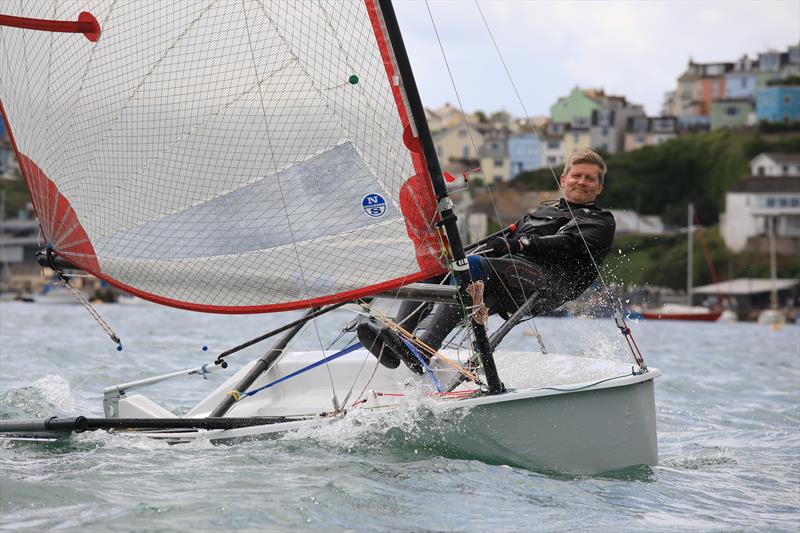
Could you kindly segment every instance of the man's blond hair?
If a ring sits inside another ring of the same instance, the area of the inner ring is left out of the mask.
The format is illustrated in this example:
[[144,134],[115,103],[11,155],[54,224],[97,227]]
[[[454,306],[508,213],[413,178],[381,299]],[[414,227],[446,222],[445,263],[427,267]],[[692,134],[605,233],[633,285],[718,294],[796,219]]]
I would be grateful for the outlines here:
[[573,165],[582,164],[589,164],[596,165],[600,170],[599,178],[602,185],[604,183],[604,179],[607,169],[606,165],[603,159],[599,154],[592,150],[582,150],[572,155],[568,160],[562,173],[564,176],[568,174]]

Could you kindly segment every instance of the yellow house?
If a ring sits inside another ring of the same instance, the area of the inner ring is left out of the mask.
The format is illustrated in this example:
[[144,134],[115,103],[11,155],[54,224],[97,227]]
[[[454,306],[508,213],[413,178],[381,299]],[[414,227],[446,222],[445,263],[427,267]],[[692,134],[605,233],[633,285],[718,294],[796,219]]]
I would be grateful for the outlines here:
[[567,158],[578,151],[590,149],[591,147],[591,134],[589,129],[577,128],[570,128],[565,133],[563,138],[564,150],[564,154]]
[[481,129],[473,125],[466,126],[460,123],[459,125],[444,129],[433,136],[433,140],[439,160],[443,168],[447,168],[461,160],[468,159],[475,160],[479,158],[479,154],[475,151],[480,148],[484,142],[484,135]]

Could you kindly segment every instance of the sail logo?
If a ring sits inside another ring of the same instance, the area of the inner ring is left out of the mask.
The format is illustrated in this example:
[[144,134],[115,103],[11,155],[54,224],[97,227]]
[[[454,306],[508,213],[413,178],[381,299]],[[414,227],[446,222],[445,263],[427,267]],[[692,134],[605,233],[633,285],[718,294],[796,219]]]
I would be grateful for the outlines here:
[[361,203],[362,207],[366,214],[372,217],[380,217],[385,214],[387,207],[386,201],[381,195],[373,193],[364,196]]

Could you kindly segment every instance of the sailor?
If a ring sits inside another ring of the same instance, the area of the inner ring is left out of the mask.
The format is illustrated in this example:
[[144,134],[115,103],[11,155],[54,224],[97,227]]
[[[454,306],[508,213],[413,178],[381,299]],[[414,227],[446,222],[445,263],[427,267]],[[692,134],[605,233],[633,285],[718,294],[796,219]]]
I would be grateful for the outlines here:
[[[532,296],[536,296],[529,312],[532,317],[547,312],[579,296],[594,282],[603,259],[610,250],[615,230],[614,218],[610,212],[597,206],[596,199],[603,189],[606,166],[601,156],[594,151],[584,150],[570,157],[560,178],[563,197],[560,201],[544,206],[517,221],[515,233],[491,239],[468,258],[472,278],[485,281],[484,300],[490,313],[511,314]],[[431,309],[416,302],[403,302],[396,320],[406,331],[414,331],[416,338],[437,351],[451,331],[465,320],[464,312],[459,306],[440,304]],[[423,368],[418,359],[393,332],[369,320],[362,320],[357,329],[360,340],[386,366],[396,369],[401,359],[414,371],[421,373]]]

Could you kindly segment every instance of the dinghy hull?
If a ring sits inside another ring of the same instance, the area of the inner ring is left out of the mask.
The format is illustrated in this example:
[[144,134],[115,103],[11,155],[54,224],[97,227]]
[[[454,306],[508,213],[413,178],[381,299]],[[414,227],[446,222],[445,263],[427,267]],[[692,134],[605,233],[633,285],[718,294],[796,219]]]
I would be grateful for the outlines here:
[[537,470],[546,470],[569,474],[596,474],[638,465],[656,465],[658,458],[653,378],[646,380],[604,388],[544,395],[534,394],[541,391],[514,392],[471,407],[454,423],[438,422],[427,433],[433,446],[440,447],[443,455],[475,459],[494,464],[505,464]]
[[[655,368],[641,374],[633,374],[629,365],[590,358],[555,354],[533,356],[499,352],[501,362],[533,366],[536,378],[531,387],[515,389],[497,395],[470,397],[421,397],[418,387],[429,378],[380,367],[369,383],[366,403],[350,409],[350,414],[361,416],[364,423],[375,419],[381,431],[392,431],[401,446],[419,448],[445,456],[568,474],[596,474],[638,465],[655,465],[658,461],[654,384],[653,380],[662,374]],[[331,408],[331,392],[326,370],[320,368],[283,383],[273,392],[255,396],[239,403],[231,412],[231,416],[291,416],[303,413],[320,413]],[[203,438],[218,440],[277,433],[329,423],[339,416],[205,433]],[[310,353],[291,356],[279,363],[253,386],[258,386],[290,373],[311,361]],[[350,366],[363,364],[364,350],[359,350],[331,364],[329,369],[333,376],[356,374]],[[190,412],[188,416],[204,416],[238,378],[234,376]],[[370,372],[363,372],[354,389],[366,387]],[[338,390],[339,399],[345,397],[348,390]]]

